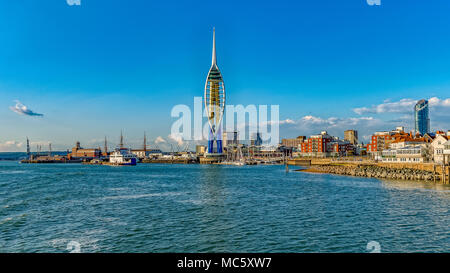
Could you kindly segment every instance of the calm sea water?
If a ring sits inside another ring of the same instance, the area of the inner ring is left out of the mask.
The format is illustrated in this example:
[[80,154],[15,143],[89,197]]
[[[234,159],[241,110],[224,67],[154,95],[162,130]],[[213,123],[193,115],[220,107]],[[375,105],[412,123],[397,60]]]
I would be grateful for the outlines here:
[[79,243],[81,252],[365,252],[369,241],[379,242],[382,252],[450,252],[450,187],[412,182],[392,182],[373,179],[293,172],[286,173],[283,166],[249,166],[161,165],[143,164],[133,167],[87,166],[76,164],[27,165],[14,162],[0,162],[0,252],[67,252],[68,243],[72,241]]

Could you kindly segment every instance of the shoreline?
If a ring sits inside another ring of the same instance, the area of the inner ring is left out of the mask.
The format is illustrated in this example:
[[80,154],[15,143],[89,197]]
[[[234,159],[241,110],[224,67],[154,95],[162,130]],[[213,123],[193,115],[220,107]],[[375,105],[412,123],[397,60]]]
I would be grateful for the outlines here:
[[445,184],[449,184],[448,178],[444,178],[444,175],[440,173],[410,168],[395,168],[373,165],[343,165],[326,164],[322,165],[313,165],[305,168],[296,170],[294,171],[301,172],[323,174],[328,174],[349,176],[358,177],[400,180],[412,181],[431,182]]

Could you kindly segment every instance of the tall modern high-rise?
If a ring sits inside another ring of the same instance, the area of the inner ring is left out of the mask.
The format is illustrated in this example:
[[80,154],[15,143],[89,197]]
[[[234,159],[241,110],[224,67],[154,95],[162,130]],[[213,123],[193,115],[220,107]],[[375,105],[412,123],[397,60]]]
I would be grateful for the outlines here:
[[212,64],[207,77],[205,85],[205,90],[204,99],[206,111],[210,128],[208,140],[208,148],[207,152],[210,154],[222,154],[223,150],[222,145],[222,123],[225,104],[225,88],[223,78],[217,65],[215,35],[215,29],[213,29],[213,41],[212,60]]
[[418,101],[414,108],[415,128],[416,133],[420,133],[422,136],[430,132],[430,128],[429,109],[429,105],[427,100],[421,99],[423,100]]

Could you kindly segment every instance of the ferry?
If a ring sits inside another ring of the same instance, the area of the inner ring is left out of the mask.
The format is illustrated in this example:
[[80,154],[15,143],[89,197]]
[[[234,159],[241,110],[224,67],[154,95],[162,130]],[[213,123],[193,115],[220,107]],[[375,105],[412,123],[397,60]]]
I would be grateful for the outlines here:
[[109,161],[109,165],[136,165],[137,161],[137,156],[132,153],[131,153],[130,149],[124,148],[119,148],[121,149],[117,149],[112,153],[110,154]]

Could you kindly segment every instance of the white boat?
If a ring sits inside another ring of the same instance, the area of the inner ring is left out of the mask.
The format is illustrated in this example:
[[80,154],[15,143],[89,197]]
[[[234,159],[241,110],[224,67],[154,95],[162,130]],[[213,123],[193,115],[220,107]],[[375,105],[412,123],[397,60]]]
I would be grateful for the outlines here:
[[114,151],[114,152],[110,154],[109,161],[110,165],[136,165],[137,161],[137,159],[136,155],[131,152],[130,149],[124,148],[119,148]]

